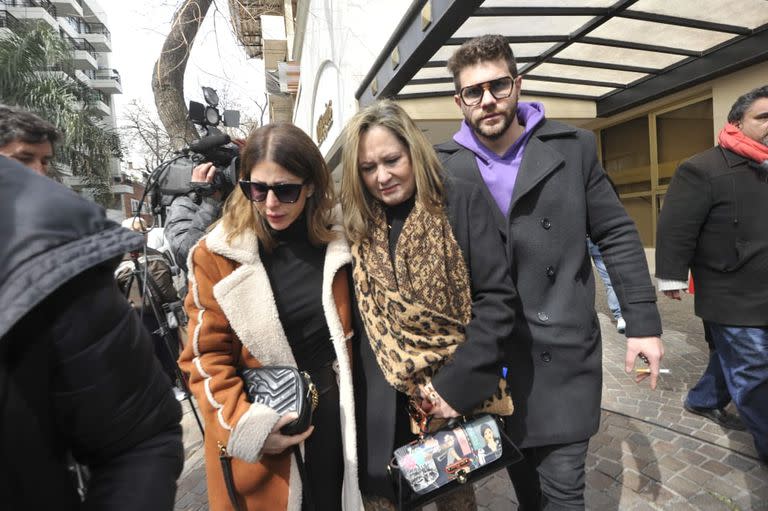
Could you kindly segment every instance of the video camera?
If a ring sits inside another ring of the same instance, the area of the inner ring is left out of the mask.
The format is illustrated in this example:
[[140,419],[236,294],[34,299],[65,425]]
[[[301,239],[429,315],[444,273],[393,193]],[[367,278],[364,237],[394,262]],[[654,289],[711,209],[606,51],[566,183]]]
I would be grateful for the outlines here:
[[[189,119],[205,131],[205,135],[199,140],[182,149],[178,157],[167,163],[167,168],[158,176],[155,191],[152,198],[153,212],[161,214],[174,198],[194,191],[200,196],[207,196],[221,190],[225,197],[236,187],[239,151],[238,147],[231,143],[231,138],[216,127],[220,124],[229,127],[239,127],[240,112],[233,110],[226,110],[220,113],[218,109],[219,99],[215,90],[209,87],[202,87],[204,98],[207,105],[193,101],[189,102]],[[191,178],[194,167],[204,162],[212,162],[217,170],[212,183],[192,183]]]

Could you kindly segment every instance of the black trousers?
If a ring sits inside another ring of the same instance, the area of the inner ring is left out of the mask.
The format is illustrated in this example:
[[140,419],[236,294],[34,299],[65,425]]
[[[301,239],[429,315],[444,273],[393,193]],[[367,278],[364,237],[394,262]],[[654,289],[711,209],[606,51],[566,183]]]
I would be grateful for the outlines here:
[[[320,394],[318,406],[314,413],[312,422],[315,427],[314,431],[305,442],[305,461],[308,483],[305,487],[302,505],[303,510],[313,509],[317,511],[340,511],[342,507],[342,488],[344,472],[344,463],[339,405],[340,395],[335,373],[330,365],[321,369],[309,372]],[[314,508],[306,507],[311,499]]]
[[517,495],[520,511],[583,511],[585,507],[584,495],[585,485],[585,464],[589,441],[588,439],[580,442],[534,447],[521,449],[525,459],[508,467],[508,472]]

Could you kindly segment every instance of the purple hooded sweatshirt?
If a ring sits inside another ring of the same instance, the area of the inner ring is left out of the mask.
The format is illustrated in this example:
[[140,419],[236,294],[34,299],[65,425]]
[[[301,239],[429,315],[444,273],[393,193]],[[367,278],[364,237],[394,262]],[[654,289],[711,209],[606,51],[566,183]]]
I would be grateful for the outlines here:
[[475,135],[466,120],[462,122],[460,130],[453,137],[454,141],[474,153],[481,175],[500,210],[506,219],[516,180],[526,145],[534,128],[545,119],[543,104],[536,102],[519,102],[517,108],[517,115],[518,121],[524,128],[524,132],[512,145],[503,156],[499,156],[482,144]]

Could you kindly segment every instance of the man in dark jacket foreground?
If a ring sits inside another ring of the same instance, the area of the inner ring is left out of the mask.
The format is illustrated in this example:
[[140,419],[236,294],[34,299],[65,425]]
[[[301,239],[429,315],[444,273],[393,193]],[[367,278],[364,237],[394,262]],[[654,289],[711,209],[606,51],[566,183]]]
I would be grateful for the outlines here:
[[593,134],[546,118],[541,103],[517,103],[522,83],[509,45],[502,36],[484,36],[464,43],[448,62],[456,88],[455,100],[465,119],[454,139],[436,148],[448,174],[477,183],[494,211],[498,229],[507,241],[510,271],[520,298],[507,356],[508,372],[516,411],[507,421],[507,430],[523,449],[525,460],[509,469],[521,510],[584,509],[585,462],[589,438],[598,431],[601,399],[601,334],[594,307],[595,285],[585,238],[589,234],[602,253],[626,322],[627,347],[626,370],[631,371],[640,354],[649,362],[651,387],[655,388],[662,348],[661,323],[643,249],[635,227],[620,203],[598,161]]
[[702,318],[713,345],[708,366],[699,382],[689,391],[684,406],[690,412],[721,422],[727,417],[723,409],[732,398],[743,421],[753,436],[757,452],[768,463],[768,225],[768,84],[741,96],[730,109],[727,123],[718,136],[718,145],[694,156],[680,165],[671,181],[659,219],[657,235],[656,270],[660,290],[670,298],[680,300],[680,290],[686,288],[689,267],[695,281],[695,314]]
[[[0,157],[0,367],[0,505],[4,509],[110,510],[172,510],[176,481],[183,464],[179,405],[154,355],[149,335],[116,286],[112,273],[121,255],[142,245],[142,237],[106,219],[104,211],[58,184],[6,158]],[[66,462],[69,455],[90,468],[91,477],[86,498],[81,502]]]

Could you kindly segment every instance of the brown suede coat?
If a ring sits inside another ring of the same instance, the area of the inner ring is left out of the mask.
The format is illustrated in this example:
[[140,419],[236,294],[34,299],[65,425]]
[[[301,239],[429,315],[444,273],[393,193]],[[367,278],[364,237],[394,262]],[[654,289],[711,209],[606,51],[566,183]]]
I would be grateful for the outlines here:
[[[235,485],[243,510],[301,510],[301,482],[295,462],[288,451],[278,455],[261,455],[262,444],[280,416],[272,409],[246,400],[241,379],[236,374],[237,368],[273,365],[297,366],[280,323],[267,274],[259,258],[257,238],[250,232],[227,242],[224,227],[220,224],[193,248],[188,258],[189,290],[185,305],[189,318],[188,341],[179,361],[183,370],[190,374],[190,385],[205,421],[205,451],[210,511],[232,510],[224,481],[219,456],[219,446],[225,446],[231,456]],[[345,510],[363,509],[357,478],[357,459],[350,359],[346,342],[352,335],[347,265],[351,261],[346,239],[340,237],[328,245],[323,274],[323,306],[337,356],[341,402],[340,407],[345,463],[343,502]]]

